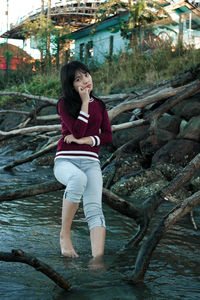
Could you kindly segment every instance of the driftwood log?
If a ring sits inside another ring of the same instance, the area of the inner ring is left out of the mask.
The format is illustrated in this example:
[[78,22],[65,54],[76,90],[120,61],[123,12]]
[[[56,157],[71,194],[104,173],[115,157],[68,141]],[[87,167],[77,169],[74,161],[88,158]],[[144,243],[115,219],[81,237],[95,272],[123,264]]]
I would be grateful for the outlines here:
[[0,252],[0,261],[13,262],[18,262],[30,265],[38,271],[44,274],[57,284],[59,286],[65,290],[68,291],[71,289],[71,285],[67,280],[48,265],[35,257],[31,256],[32,255],[27,254],[21,250],[12,250],[12,252],[10,253],[4,252]]

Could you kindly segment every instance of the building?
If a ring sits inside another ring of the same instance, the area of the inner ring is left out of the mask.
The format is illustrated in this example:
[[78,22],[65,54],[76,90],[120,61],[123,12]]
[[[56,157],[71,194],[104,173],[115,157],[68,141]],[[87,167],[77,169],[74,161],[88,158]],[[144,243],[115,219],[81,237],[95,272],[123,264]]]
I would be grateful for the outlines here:
[[[74,57],[78,60],[88,63],[102,64],[106,58],[116,55],[123,51],[128,51],[129,40],[122,38],[120,31],[116,29],[120,19],[122,21],[128,18],[128,13],[124,13],[122,14],[113,16],[98,24],[91,24],[72,33],[71,38],[75,40]],[[160,46],[164,42],[169,40],[175,45],[181,37],[184,44],[189,45],[193,45],[197,48],[200,48],[200,12],[197,7],[187,1],[163,1],[167,12],[168,12],[177,25],[173,26],[169,24],[162,24],[162,21],[154,26],[154,32],[143,36],[140,41],[140,46],[142,51],[153,49]],[[163,29],[163,25],[165,25],[165,29]]]
[[[23,65],[23,67],[28,63],[33,62],[32,57],[29,55],[23,50],[11,44],[3,43],[5,44],[0,44],[0,72],[3,73],[8,69],[11,70],[15,70],[19,68],[19,67]],[[10,58],[8,63],[5,56],[5,54],[6,52],[9,52]]]

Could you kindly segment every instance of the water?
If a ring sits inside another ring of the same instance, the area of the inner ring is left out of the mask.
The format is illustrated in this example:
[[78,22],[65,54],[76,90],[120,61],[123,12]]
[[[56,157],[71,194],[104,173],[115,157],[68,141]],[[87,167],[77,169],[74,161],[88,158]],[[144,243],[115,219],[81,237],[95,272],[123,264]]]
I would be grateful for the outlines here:
[[[105,299],[109,300],[172,299],[200,299],[200,263],[199,230],[194,230],[188,216],[184,217],[162,240],[155,250],[144,282],[134,286],[129,283],[134,266],[136,249],[119,257],[118,252],[136,231],[135,222],[104,205],[104,211],[107,223],[107,233],[105,253],[105,271],[91,271],[89,266],[91,261],[89,234],[81,206],[74,220],[72,234],[73,243],[80,257],[72,261],[60,256],[59,239],[62,191],[53,192],[53,193],[7,202],[0,203],[1,251],[9,252],[13,249],[20,249],[36,257],[49,265],[71,282],[73,288],[69,293],[58,287],[47,277],[30,266],[20,263],[0,262],[0,299],[14,300],[19,299],[47,299],[94,300]],[[28,187],[34,184],[44,182],[53,177],[51,167],[35,167],[34,163],[28,163],[13,169],[10,173],[1,171],[1,189],[21,187]],[[195,209],[195,219],[199,229],[200,226],[199,209]],[[5,164],[5,154],[2,150],[0,157],[1,165]],[[156,216],[162,215],[160,209]]]

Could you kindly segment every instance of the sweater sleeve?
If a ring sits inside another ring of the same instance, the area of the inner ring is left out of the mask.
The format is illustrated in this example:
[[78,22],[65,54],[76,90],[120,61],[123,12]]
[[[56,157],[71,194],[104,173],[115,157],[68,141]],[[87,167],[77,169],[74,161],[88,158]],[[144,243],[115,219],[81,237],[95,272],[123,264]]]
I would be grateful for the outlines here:
[[108,114],[106,110],[106,108],[104,111],[102,124],[101,125],[100,132],[99,134],[94,136],[90,136],[93,142],[93,143],[92,147],[102,145],[107,144],[112,142],[112,131],[109,119]]
[[87,129],[89,117],[89,115],[82,111],[80,111],[78,116],[77,119],[73,118],[72,116],[68,115],[64,107],[64,101],[62,98],[59,102],[58,106],[58,110],[61,120],[62,125],[76,138],[78,139],[84,137]]

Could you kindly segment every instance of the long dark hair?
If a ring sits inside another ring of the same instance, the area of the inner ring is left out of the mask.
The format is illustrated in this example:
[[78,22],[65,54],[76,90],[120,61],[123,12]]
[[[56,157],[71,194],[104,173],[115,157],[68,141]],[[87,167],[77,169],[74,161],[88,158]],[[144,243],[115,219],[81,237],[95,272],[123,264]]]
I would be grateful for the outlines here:
[[[79,93],[74,89],[73,84],[75,78],[75,74],[78,70],[79,71],[83,73],[87,73],[91,74],[87,66],[81,62],[77,61],[71,61],[63,66],[60,73],[61,83],[64,101],[64,107],[69,115],[74,116],[72,117],[77,118],[80,110],[82,102]],[[92,91],[89,96],[94,97],[102,104],[103,109],[105,109],[105,105],[102,100],[93,95]]]

